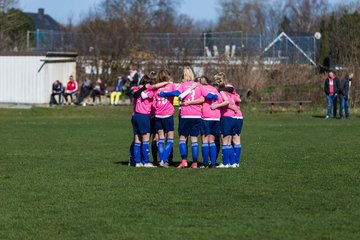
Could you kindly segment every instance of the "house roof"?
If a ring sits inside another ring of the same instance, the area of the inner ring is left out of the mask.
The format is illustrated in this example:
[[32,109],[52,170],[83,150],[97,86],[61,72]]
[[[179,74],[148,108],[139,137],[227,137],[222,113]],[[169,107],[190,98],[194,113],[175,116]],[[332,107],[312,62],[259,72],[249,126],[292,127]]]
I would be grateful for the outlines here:
[[45,14],[45,12],[43,8],[39,8],[37,13],[33,13],[25,12],[25,14],[29,16],[32,20],[34,24],[36,29],[41,30],[49,30],[60,31],[61,27],[59,23],[52,18],[52,17],[47,14]]

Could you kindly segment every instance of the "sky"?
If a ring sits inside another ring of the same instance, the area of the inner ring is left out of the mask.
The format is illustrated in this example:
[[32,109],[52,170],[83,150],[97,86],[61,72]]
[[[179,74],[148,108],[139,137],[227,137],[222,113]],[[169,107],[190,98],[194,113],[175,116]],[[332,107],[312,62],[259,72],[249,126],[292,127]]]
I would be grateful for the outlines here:
[[[53,17],[57,21],[63,24],[67,24],[68,19],[72,17],[73,23],[77,23],[85,16],[89,9],[94,9],[102,0],[19,0],[19,5],[17,6],[25,12],[31,12],[36,13],[38,10],[38,8],[45,8],[45,13]],[[182,3],[179,9],[179,14],[185,14],[189,16],[193,19],[197,21],[205,20],[214,21],[217,19],[216,9],[217,5],[217,0],[180,0]]]

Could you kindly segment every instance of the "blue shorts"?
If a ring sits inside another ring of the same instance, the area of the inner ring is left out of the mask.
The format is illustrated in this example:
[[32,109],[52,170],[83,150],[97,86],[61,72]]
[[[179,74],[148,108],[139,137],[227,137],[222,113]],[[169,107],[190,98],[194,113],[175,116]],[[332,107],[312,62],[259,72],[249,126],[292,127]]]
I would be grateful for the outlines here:
[[201,131],[202,135],[208,135],[219,136],[220,134],[220,121],[208,120],[202,120],[201,127]]
[[242,130],[243,123],[243,119],[236,119],[237,125],[236,130],[236,134],[239,135],[241,134]]
[[142,114],[136,113],[132,118],[132,122],[133,130],[134,134],[143,134],[150,133],[150,115],[148,114]]
[[202,118],[180,118],[178,132],[179,136],[183,136],[188,137],[189,135],[194,137],[198,136],[200,132]]
[[221,133],[225,136],[229,136],[229,135],[233,136],[239,134],[237,133],[238,129],[238,124],[237,119],[230,117],[222,117],[221,122]]
[[174,120],[173,116],[172,116],[165,118],[161,118],[155,117],[155,128],[156,132],[160,130],[164,130],[164,132],[167,132],[174,131]]

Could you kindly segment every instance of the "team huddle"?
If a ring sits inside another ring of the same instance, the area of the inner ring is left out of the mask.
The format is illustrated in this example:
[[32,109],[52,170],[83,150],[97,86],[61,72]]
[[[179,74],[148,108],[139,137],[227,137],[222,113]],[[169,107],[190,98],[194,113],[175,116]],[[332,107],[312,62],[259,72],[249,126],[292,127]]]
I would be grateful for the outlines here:
[[[139,85],[132,88],[134,108],[132,118],[132,123],[134,135],[134,140],[130,148],[130,165],[137,167],[167,167],[173,164],[172,158],[174,139],[174,98],[178,97],[180,106],[179,113],[179,123],[178,130],[181,161],[177,168],[188,168],[188,142],[190,138],[192,159],[191,168],[198,168],[199,152],[198,136],[201,134],[202,143],[201,147],[203,168],[238,168],[240,163],[241,149],[240,135],[243,123],[243,118],[239,103],[242,101],[232,85],[226,83],[226,75],[222,72],[218,72],[211,80],[205,76],[195,78],[191,67],[185,67],[179,84],[174,83],[168,70],[160,70],[156,75],[153,71],[150,75],[144,75],[141,79]],[[220,149],[222,154],[222,161],[218,166],[216,162]],[[151,151],[154,164],[150,160],[150,138],[151,140]]]

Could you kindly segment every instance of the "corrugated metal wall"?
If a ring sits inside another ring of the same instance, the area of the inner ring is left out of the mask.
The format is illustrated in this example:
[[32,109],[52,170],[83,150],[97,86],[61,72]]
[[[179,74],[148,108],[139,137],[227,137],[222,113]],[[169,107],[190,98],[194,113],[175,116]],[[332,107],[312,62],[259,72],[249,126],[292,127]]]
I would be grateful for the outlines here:
[[[38,73],[38,71],[44,62],[45,56],[0,56],[0,103],[34,104],[44,104],[49,103],[52,83],[58,79],[62,81],[65,86],[70,75],[76,76],[76,62],[68,62],[46,63]],[[65,60],[67,58],[60,58]]]

